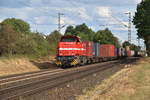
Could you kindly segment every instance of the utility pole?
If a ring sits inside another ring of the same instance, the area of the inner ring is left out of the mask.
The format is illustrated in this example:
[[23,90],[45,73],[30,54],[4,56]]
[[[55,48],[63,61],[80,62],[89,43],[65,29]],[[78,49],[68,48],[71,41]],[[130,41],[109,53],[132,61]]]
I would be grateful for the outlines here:
[[128,25],[128,42],[131,43],[131,24],[132,24],[131,20],[132,22],[131,17],[131,12],[126,13],[124,13],[129,15],[129,17],[128,22],[129,20]]
[[65,15],[62,13],[58,13],[58,32],[61,33],[61,15]]
[[138,38],[138,46],[140,46],[140,38]]

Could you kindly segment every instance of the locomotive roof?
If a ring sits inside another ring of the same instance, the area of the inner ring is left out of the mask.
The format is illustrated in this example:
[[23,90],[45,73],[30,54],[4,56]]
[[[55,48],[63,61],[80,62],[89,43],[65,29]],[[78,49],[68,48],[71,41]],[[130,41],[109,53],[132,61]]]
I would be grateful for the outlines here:
[[80,37],[73,35],[65,35],[63,36],[62,37],[62,38],[67,37],[78,38]]
[[80,37],[73,35],[65,35],[61,37],[61,39],[64,38],[76,38],[79,42],[80,40],[81,42]]

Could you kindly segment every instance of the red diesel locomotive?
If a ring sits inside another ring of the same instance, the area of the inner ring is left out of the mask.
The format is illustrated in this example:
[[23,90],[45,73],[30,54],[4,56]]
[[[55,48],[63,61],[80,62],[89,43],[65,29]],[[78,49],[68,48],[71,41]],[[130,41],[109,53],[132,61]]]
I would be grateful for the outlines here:
[[118,53],[116,56],[115,51],[115,46],[110,44],[108,45],[105,44],[101,45],[99,43],[95,43],[88,41],[81,41],[79,37],[71,35],[66,35],[68,36],[62,36],[62,37],[59,42],[58,45],[57,49],[56,64],[61,67],[73,66],[77,65],[81,65],[93,63],[104,61],[116,59],[118,57]]

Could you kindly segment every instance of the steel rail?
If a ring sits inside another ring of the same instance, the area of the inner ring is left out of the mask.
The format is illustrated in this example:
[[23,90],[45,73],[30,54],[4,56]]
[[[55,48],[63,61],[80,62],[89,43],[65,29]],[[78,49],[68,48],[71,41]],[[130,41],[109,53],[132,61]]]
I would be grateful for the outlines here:
[[[113,67],[118,63],[113,63],[115,64],[108,64],[104,65],[100,66],[92,67],[86,69],[78,70],[74,70],[76,71],[66,73],[62,75],[50,78],[43,79],[36,81],[34,81],[30,83],[24,84],[19,86],[15,86],[7,88],[1,89],[0,92],[1,93],[0,96],[1,94],[0,99],[2,100],[6,100],[20,96],[25,94],[29,94],[35,92],[33,91],[38,91],[45,88],[51,88],[55,86],[57,86],[57,84],[62,84],[66,82],[68,82],[72,80],[77,79],[80,77],[86,76],[90,74],[105,70],[106,69],[108,69]],[[24,91],[18,93],[16,92],[15,94],[14,90],[16,91],[21,89],[25,89],[23,88],[32,88],[30,89],[26,89],[28,90]],[[13,93],[12,94],[12,95],[9,94]],[[107,67],[105,66],[107,65]],[[42,84],[44,85],[41,85]],[[38,86],[39,85],[41,86]],[[34,87],[36,88],[33,88]]]

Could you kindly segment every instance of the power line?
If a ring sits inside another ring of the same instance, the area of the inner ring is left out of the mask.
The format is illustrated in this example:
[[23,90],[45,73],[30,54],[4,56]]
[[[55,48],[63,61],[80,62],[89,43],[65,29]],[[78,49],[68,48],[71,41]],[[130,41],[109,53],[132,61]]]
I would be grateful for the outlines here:
[[[72,6],[76,7],[74,8],[79,8],[76,4],[71,1],[73,0],[68,0]],[[79,12],[77,12],[77,15],[81,15],[81,13]]]
[[128,26],[125,24],[119,19],[111,15],[110,16],[120,24],[121,24],[125,27],[127,28]]
[[[116,21],[125,27],[128,28],[128,42],[131,43],[131,27],[132,23],[131,20],[132,22],[131,17],[131,12],[127,12],[129,13],[124,13],[129,15],[128,24],[127,26],[125,23],[124,23],[119,19],[115,17],[110,14],[111,17]],[[110,25],[111,25],[111,24],[110,23]],[[114,23],[114,25],[115,25],[115,24]]]
[[77,7],[76,4],[75,4],[70,0],[68,0],[71,4],[72,5]]

